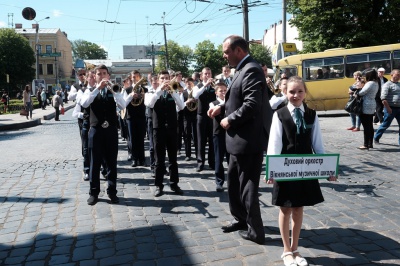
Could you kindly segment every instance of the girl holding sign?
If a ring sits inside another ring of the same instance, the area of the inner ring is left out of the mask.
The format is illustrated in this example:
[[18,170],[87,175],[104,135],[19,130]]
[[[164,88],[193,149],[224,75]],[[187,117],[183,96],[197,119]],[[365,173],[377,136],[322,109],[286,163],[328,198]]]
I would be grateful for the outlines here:
[[[299,76],[291,76],[287,83],[287,91],[288,105],[274,113],[271,128],[267,153],[268,155],[291,154],[323,154],[324,150],[321,132],[317,116],[315,111],[307,107],[303,102],[305,98],[307,90],[305,83]],[[277,182],[271,178],[266,182],[273,185],[272,204],[280,207],[279,218],[279,224],[280,232],[284,247],[282,258],[286,266],[294,266],[299,265],[304,266],[308,265],[306,259],[301,256],[298,250],[298,244],[303,218],[303,206],[312,206],[324,201],[320,187],[317,179],[311,180],[291,181]],[[292,217],[292,237],[290,243],[290,217]],[[331,176],[328,181],[336,181],[336,176]]]

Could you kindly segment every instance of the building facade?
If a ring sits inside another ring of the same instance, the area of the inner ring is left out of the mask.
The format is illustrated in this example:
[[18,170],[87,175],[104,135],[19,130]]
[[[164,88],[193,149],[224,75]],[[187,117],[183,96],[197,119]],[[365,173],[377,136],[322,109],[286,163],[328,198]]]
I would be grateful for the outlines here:
[[[51,90],[55,87],[65,88],[66,83],[67,84],[76,79],[73,76],[71,79],[72,71],[72,47],[70,42],[67,37],[67,34],[59,29],[41,29],[40,26],[38,31],[39,69],[39,79],[44,79],[46,82],[47,88]],[[32,28],[23,28],[22,24],[16,22],[15,27],[15,32],[22,35],[27,38],[36,56],[36,28],[37,24],[32,24]],[[36,63],[34,67],[36,70]]]

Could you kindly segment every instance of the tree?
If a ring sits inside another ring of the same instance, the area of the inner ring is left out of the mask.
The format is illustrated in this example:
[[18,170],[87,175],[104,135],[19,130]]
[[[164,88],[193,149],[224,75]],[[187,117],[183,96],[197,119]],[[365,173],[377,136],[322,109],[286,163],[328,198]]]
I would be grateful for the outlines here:
[[290,24],[297,27],[299,31],[299,39],[304,42],[303,52],[315,52],[338,47],[349,48],[396,43],[400,41],[399,33],[400,26],[398,22],[400,18],[400,12],[398,12],[398,6],[400,1],[380,0],[353,0],[351,1],[339,0],[328,1],[324,0],[316,0],[312,1],[302,0],[288,0],[287,9],[289,13],[293,14]]
[[73,59],[74,61],[79,58],[80,59],[107,59],[108,54],[105,50],[98,45],[84,40],[79,39],[72,42]]
[[251,43],[249,49],[250,47],[250,53],[253,58],[258,62],[261,64],[264,64],[268,66],[266,67],[272,68],[271,53],[271,51],[266,47],[260,44]]
[[[33,81],[35,74],[35,70],[33,67],[35,63],[35,58],[33,49],[31,48],[27,39],[17,33],[12,29],[0,29],[0,89],[6,89],[8,85],[10,89],[10,95],[13,95],[13,91],[17,90],[18,87],[21,88],[25,85]],[[6,75],[7,73],[9,76],[9,84],[7,84]]]
[[210,40],[206,40],[197,44],[194,53],[195,71],[201,71],[204,67],[208,67],[212,70],[212,74],[215,75],[221,73],[222,67],[228,63],[223,59],[222,46],[221,44],[217,49],[214,45]]
[[[191,63],[192,59],[193,53],[192,49],[188,46],[184,46],[180,47],[179,44],[171,40],[167,41],[168,50],[169,66],[171,70],[177,71],[181,71],[183,76],[189,76],[189,67]],[[160,55],[159,58],[156,69],[156,72],[166,69],[166,55]],[[165,51],[164,46],[159,50]]]

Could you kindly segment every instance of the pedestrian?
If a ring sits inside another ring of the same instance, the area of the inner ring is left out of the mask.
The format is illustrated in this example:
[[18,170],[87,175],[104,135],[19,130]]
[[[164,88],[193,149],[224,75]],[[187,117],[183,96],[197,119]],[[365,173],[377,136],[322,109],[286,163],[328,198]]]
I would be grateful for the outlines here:
[[[287,97],[289,101],[287,106],[276,111],[273,117],[267,153],[268,155],[291,154],[312,154],[313,150],[317,154],[323,154],[324,150],[322,137],[318,119],[315,111],[307,107],[303,102],[306,96],[307,88],[303,80],[297,76],[293,76],[288,80],[287,87]],[[308,265],[306,260],[300,254],[298,250],[298,244],[303,218],[303,210],[304,206],[311,206],[324,201],[324,199],[317,179],[311,180],[276,182],[273,178],[269,178],[267,184],[273,184],[272,200],[272,204],[280,207],[279,218],[279,227],[284,248],[282,257],[285,266]],[[289,229],[290,218],[292,218],[292,227],[291,244],[290,241],[290,227]],[[334,181],[337,177],[331,176],[329,180]]]
[[378,74],[378,91],[375,98],[376,102],[376,110],[374,118],[374,124],[377,125],[379,124],[380,125],[383,121],[384,114],[383,111],[384,106],[380,97],[381,95],[381,90],[383,85],[388,81],[386,77],[384,77],[385,72],[385,68],[381,67],[377,70]]
[[[359,115],[358,115],[354,113],[349,113],[351,120],[352,126],[348,128],[346,129],[351,131],[354,132],[360,131],[361,121]],[[355,81],[349,88],[348,93],[350,97],[353,97],[354,93],[357,89],[357,85],[362,75],[362,73],[361,71],[357,71],[353,73],[353,77]]]
[[363,80],[360,81],[359,90],[358,95],[363,97],[362,108],[362,112],[360,116],[361,123],[364,129],[364,145],[360,146],[359,149],[364,150],[368,150],[369,148],[373,148],[373,138],[374,134],[373,121],[374,112],[375,114],[376,104],[375,97],[378,90],[378,75],[376,69],[371,69],[366,71],[365,78],[366,84],[362,86]]
[[42,105],[41,106],[42,110],[46,110],[47,101],[47,97],[45,89],[43,88],[44,89],[40,89],[41,93],[40,96]]
[[56,93],[53,97],[52,100],[52,104],[55,110],[55,121],[61,121],[59,120],[60,110],[60,106],[63,107],[63,103],[62,99],[60,95],[61,95],[61,91],[59,90],[58,89]]
[[269,104],[268,90],[265,77],[261,66],[249,54],[248,42],[242,37],[233,34],[223,41],[223,56],[228,62],[231,67],[235,67],[236,71],[225,97],[225,102],[209,109],[207,114],[212,118],[221,113],[226,117],[219,123],[226,131],[226,145],[227,151],[230,155],[227,176],[227,183],[230,211],[235,220],[233,223],[222,227],[223,232],[227,233],[239,230],[239,234],[242,238],[262,245],[265,240],[265,235],[263,223],[261,217],[258,191],[264,152],[267,148],[269,131],[272,117],[272,110]]
[[32,111],[33,105],[32,107],[31,90],[31,86],[28,84],[27,84],[23,92],[23,101],[24,107],[27,112],[26,118],[27,120],[31,119],[32,121]]
[[3,92],[1,100],[4,106],[3,110],[5,114],[6,112],[7,114],[7,110],[9,103],[9,97],[7,93],[8,92]]
[[381,99],[384,106],[384,118],[382,123],[377,130],[374,137],[374,143],[378,145],[382,136],[386,130],[391,124],[395,117],[397,121],[399,126],[399,138],[398,143],[400,146],[400,84],[398,83],[400,79],[400,69],[393,69],[391,72],[391,79],[383,85],[381,95]]

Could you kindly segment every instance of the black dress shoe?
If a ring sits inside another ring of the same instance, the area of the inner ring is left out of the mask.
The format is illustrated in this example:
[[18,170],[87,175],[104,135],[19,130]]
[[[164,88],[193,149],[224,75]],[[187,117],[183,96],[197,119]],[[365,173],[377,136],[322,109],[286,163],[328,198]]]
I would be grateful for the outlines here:
[[108,195],[111,201],[111,203],[115,204],[118,203],[119,203],[119,197],[118,199],[117,195]]
[[140,161],[139,163],[139,167],[140,166],[146,167],[147,166],[145,162],[146,161]]
[[155,191],[154,194],[155,197],[158,197],[163,195],[163,188],[159,186],[157,186]]
[[137,167],[138,166],[138,162],[136,161],[132,161],[134,162],[130,165],[133,167]]
[[132,161],[132,156],[130,155],[128,155],[127,159],[128,161]]
[[240,230],[239,229],[238,233],[243,239],[255,242],[256,243],[261,245],[264,244],[265,240],[266,239],[260,240],[255,239],[251,238],[248,234],[248,231]]
[[98,201],[98,196],[91,195],[87,201],[87,204],[90,205],[95,205]]
[[184,193],[181,189],[177,184],[174,184],[170,186],[171,190],[176,194],[179,195],[183,195]]
[[224,233],[234,232],[235,231],[242,230],[246,230],[248,229],[247,225],[243,224],[245,225],[237,223],[232,223],[234,224],[230,224],[226,226],[221,227],[221,229],[222,229]]
[[199,165],[196,169],[196,172],[200,172],[204,170],[204,166],[203,165]]

